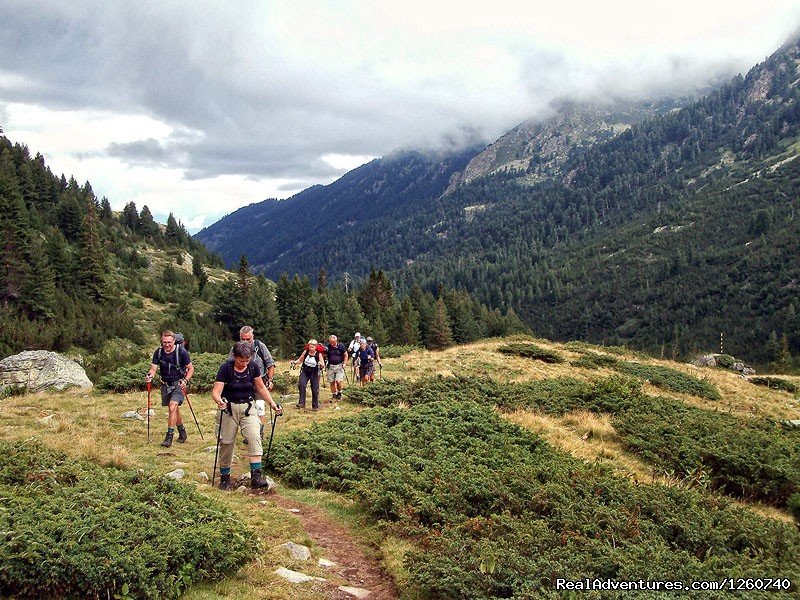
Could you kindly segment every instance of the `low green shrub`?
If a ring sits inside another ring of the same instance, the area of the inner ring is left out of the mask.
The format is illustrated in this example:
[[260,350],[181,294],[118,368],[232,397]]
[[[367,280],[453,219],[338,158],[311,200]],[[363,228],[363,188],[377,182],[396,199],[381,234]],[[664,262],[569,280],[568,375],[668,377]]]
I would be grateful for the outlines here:
[[597,464],[589,465],[555,449],[538,437],[503,420],[485,404],[452,400],[421,403],[408,409],[376,408],[289,434],[274,446],[273,466],[287,484],[335,490],[350,495],[370,517],[397,534],[414,537],[420,550],[409,555],[406,564],[419,597],[440,598],[560,597],[554,589],[555,578],[671,579],[699,580],[753,576],[787,577],[796,582],[800,572],[800,535],[793,526],[757,516],[721,498],[688,489],[634,483]]
[[671,391],[690,394],[713,400],[722,399],[719,391],[707,381],[701,380],[671,368],[667,367],[622,361],[617,364],[615,368],[621,372],[650,382],[654,386]]
[[571,362],[571,365],[594,370],[600,368],[613,368],[618,364],[619,359],[606,355],[599,354],[594,352],[586,351],[580,358]]
[[[132,365],[128,365],[115,370],[100,379],[97,385],[98,389],[117,392],[124,392],[144,389],[145,383],[144,378],[150,368],[150,358]],[[190,355],[195,369],[190,385],[190,392],[208,392],[212,387],[220,366],[226,359],[226,355],[210,353],[199,353]],[[159,372],[157,371],[153,381],[155,386],[159,384]]]
[[792,515],[799,526],[800,524],[800,493],[794,493],[789,499],[787,506],[788,510]]
[[615,416],[612,422],[626,447],[660,468],[690,480],[694,480],[734,496],[759,499],[784,507],[792,493],[800,491],[800,430],[785,430],[778,424],[765,420],[744,421],[734,416],[689,406],[676,399],[644,397],[630,409]]
[[797,393],[799,389],[797,385],[787,380],[775,377],[760,376],[750,378],[749,381],[754,384],[769,387],[767,388],[782,390],[789,392],[793,394]]
[[22,598],[176,598],[193,582],[218,579],[233,573],[253,558],[258,550],[256,537],[229,511],[183,484],[137,471],[105,468],[92,463],[73,460],[32,440],[21,443],[0,442],[0,596]]
[[381,358],[399,358],[411,352],[425,348],[419,345],[391,345],[380,346],[379,351]]
[[532,343],[516,342],[499,347],[498,351],[503,354],[519,356],[554,364],[563,363],[564,361],[563,357],[554,351],[548,350]]
[[737,361],[733,356],[725,354],[715,354],[714,357],[716,361],[718,367],[726,369],[732,369],[734,365]]
[[787,430],[769,421],[743,421],[733,416],[689,406],[678,400],[666,398],[652,398],[642,393],[641,383],[636,379],[618,375],[589,382],[567,377],[553,378],[523,383],[505,384],[486,379],[434,376],[415,381],[387,380],[350,391],[350,400],[369,406],[393,407],[400,405],[417,406],[439,401],[474,402],[488,408],[496,406],[505,411],[533,410],[557,417],[580,409],[613,415],[612,422],[627,449],[638,454],[655,467],[691,482],[698,481],[733,496],[755,498],[783,506],[789,495],[800,490],[800,429]]

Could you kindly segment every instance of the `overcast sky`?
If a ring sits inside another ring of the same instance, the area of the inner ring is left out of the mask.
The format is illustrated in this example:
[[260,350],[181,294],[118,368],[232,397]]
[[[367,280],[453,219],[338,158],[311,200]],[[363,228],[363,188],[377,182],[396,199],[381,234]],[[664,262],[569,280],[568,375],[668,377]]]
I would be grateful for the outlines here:
[[631,97],[690,92],[717,77],[743,73],[777,49],[800,25],[799,1],[673,0],[668,3],[639,0],[473,1],[402,0],[324,1],[195,0],[73,1],[4,0],[0,1],[0,125],[8,138],[44,155],[53,172],[91,182],[97,196],[107,196],[115,210],[134,200],[139,210],[145,203],[162,223],[171,211],[193,232],[244,205],[272,197],[284,198],[316,183],[328,183],[361,163],[403,148],[439,148],[479,141],[488,143],[519,122],[543,114],[553,98],[595,99],[613,95]]

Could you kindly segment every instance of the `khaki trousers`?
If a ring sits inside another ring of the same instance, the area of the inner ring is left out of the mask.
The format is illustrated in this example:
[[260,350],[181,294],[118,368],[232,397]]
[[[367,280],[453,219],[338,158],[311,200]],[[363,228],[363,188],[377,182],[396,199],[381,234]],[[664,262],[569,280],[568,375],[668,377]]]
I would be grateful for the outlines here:
[[248,403],[241,404],[229,403],[231,414],[226,410],[219,412],[222,416],[220,439],[220,467],[226,468],[231,466],[233,460],[234,448],[238,430],[241,430],[242,434],[248,441],[248,456],[262,456],[263,452],[260,429],[260,424],[254,400],[249,409],[249,416],[244,415],[248,410]]

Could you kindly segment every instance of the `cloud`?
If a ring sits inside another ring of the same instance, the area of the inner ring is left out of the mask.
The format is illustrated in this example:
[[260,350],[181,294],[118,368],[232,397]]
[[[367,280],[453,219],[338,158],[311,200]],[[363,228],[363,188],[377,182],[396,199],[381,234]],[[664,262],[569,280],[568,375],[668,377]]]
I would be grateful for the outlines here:
[[[590,99],[690,93],[716,79],[744,71],[776,48],[800,23],[800,8],[791,0],[774,0],[768,10],[748,0],[674,0],[670,7],[630,0],[601,3],[498,0],[469,10],[463,3],[422,0],[388,3],[347,0],[338,3],[234,0],[223,3],[170,0],[130,2],[4,0],[0,5],[0,53],[5,59],[0,75],[0,117],[5,131],[59,162],[58,169],[77,168],[94,182],[102,178],[119,197],[133,197],[141,185],[150,189],[169,172],[188,199],[214,180],[235,177],[236,194],[213,185],[227,206],[288,194],[310,183],[328,183],[356,163],[403,148],[442,148],[490,141],[519,122],[545,113],[554,97]],[[88,173],[88,166],[110,168],[119,183],[109,174]],[[262,184],[262,193],[250,192],[252,184]],[[25,115],[45,116],[39,124]],[[143,181],[125,179],[135,172]]]

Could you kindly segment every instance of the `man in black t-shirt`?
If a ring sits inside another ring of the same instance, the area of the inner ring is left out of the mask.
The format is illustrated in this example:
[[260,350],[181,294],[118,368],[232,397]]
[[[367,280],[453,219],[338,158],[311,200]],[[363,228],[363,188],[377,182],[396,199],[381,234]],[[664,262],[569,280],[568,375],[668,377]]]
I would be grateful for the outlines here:
[[147,383],[151,381],[157,369],[160,371],[162,406],[168,407],[168,429],[164,440],[161,445],[165,447],[171,447],[176,426],[179,434],[177,442],[182,443],[186,441],[187,435],[180,412],[180,407],[186,396],[186,387],[194,372],[194,366],[187,350],[181,345],[176,345],[175,340],[176,336],[171,330],[165,330],[161,336],[161,347],[154,351],[150,369],[145,379]]
[[263,449],[259,433],[260,423],[255,407],[256,394],[265,399],[278,416],[283,410],[274,402],[260,374],[260,370],[250,361],[254,351],[248,343],[239,341],[233,346],[233,358],[223,363],[218,371],[211,393],[212,398],[220,409],[219,437],[220,467],[220,488],[226,490],[231,488],[231,467],[233,459],[234,443],[239,428],[247,440],[251,477],[251,488],[257,489],[269,485],[262,473],[262,459]]
[[343,344],[339,343],[336,335],[330,335],[329,340],[329,344],[325,347],[327,366],[327,379],[330,384],[333,399],[341,399],[345,371],[344,369],[349,357],[347,350]]

